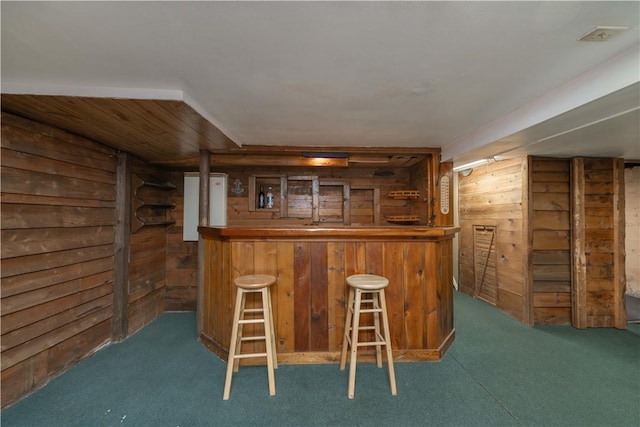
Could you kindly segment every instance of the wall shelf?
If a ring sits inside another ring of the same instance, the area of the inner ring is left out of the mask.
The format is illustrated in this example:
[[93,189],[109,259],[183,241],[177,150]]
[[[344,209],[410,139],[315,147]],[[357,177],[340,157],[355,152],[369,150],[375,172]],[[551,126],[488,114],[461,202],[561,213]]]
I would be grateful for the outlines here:
[[176,221],[171,217],[171,210],[175,207],[175,203],[171,202],[170,193],[176,189],[176,186],[170,182],[157,180],[150,178],[143,177],[133,174],[132,179],[133,197],[131,209],[132,210],[131,227],[131,231],[135,232],[146,226],[165,226],[175,224]]
[[398,199],[417,199],[419,196],[419,191],[415,190],[399,190],[395,191],[390,191],[388,192],[388,196],[389,198]]
[[391,222],[405,224],[411,224],[419,221],[419,216],[417,215],[395,215],[391,216],[387,216],[385,217],[388,222]]

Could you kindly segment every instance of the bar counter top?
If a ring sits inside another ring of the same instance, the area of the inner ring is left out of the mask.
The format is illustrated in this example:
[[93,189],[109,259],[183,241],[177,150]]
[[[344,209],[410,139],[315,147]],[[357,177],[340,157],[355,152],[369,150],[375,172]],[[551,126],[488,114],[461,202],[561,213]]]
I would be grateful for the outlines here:
[[459,231],[459,227],[402,226],[319,226],[296,226],[268,226],[260,227],[240,226],[218,227],[198,227],[199,231],[203,237],[226,238],[275,237],[321,237],[368,238],[404,237],[409,238],[426,238],[451,237]]

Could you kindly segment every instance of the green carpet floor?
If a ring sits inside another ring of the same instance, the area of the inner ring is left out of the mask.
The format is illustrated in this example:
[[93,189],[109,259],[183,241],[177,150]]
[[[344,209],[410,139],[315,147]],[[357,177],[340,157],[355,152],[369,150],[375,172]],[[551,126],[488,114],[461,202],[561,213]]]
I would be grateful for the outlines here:
[[123,343],[108,346],[39,390],[1,413],[2,427],[19,426],[182,426],[597,426],[640,426],[640,325],[631,325],[628,330],[602,329],[577,330],[570,327],[527,327],[498,311],[463,294],[455,293],[456,340],[443,359],[437,362],[396,363],[398,396],[390,396],[386,366],[380,371],[374,364],[358,363],[355,400],[347,399],[347,373],[339,371],[338,365],[281,365],[276,372],[277,396],[268,396],[266,369],[262,366],[242,367],[234,377],[230,401],[221,400],[226,364],[202,346],[195,338],[195,315],[191,313],[166,313]]

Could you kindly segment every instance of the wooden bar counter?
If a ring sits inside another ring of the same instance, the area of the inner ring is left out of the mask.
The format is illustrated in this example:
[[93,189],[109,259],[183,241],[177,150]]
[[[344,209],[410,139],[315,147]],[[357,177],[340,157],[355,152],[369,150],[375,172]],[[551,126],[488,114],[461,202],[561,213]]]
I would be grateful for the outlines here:
[[216,228],[200,227],[199,231],[204,241],[204,278],[201,317],[202,330],[200,338],[207,347],[226,360],[228,354],[235,295],[233,279],[241,275],[258,273],[275,275],[278,281],[271,288],[278,357],[279,363],[325,363],[339,361],[343,333],[347,294],[346,276],[363,273],[382,275],[390,280],[386,292],[394,360],[439,360],[454,340],[455,334],[453,318],[452,239],[459,228],[451,227],[391,226],[387,227],[301,227],[268,227],[260,228],[238,227]]

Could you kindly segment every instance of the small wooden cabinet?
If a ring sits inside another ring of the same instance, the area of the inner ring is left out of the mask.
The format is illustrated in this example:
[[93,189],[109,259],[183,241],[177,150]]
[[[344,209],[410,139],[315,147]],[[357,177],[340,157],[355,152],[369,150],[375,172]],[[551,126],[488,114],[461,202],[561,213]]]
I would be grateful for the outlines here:
[[[420,210],[426,206],[420,205],[421,190],[416,190],[406,175],[386,177],[360,177],[336,175],[332,176],[306,175],[280,173],[253,174],[248,176],[248,193],[247,215],[240,220],[242,210],[237,201],[231,209],[230,216],[232,225],[251,219],[264,224],[273,223],[293,223],[307,225],[315,224],[367,226],[376,225],[413,225],[421,222]],[[259,208],[258,203],[260,188],[266,196],[269,191],[273,193],[275,200],[273,207]]]
[[248,200],[249,204],[248,208],[249,212],[254,212],[262,209],[258,207],[258,197],[261,187],[266,194],[270,187],[274,195],[274,206],[268,209],[273,212],[279,212],[279,217],[283,218],[287,218],[286,203],[287,179],[286,175],[251,175],[249,177]]

